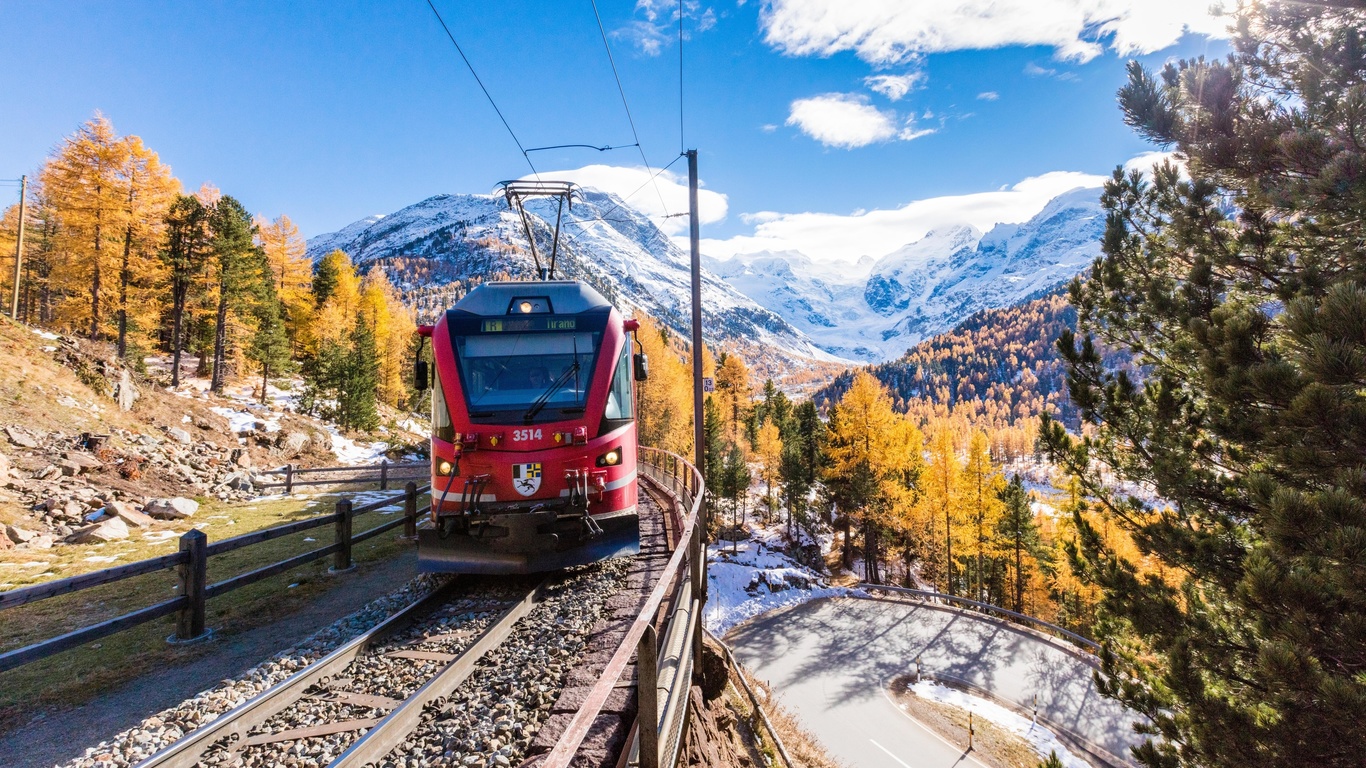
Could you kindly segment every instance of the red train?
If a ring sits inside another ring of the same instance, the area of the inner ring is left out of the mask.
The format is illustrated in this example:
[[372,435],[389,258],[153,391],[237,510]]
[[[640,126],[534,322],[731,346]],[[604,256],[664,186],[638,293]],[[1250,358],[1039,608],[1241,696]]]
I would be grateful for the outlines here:
[[[578,281],[551,281],[486,283],[472,290],[432,326],[422,326],[418,333],[431,339],[436,374],[432,383],[432,501],[430,518],[419,525],[419,565],[425,571],[508,574],[548,571],[639,551],[635,382],[649,375],[645,355],[632,355],[631,336],[637,322],[625,319],[597,291]],[[419,358],[415,373],[419,389],[428,384],[427,365]]]

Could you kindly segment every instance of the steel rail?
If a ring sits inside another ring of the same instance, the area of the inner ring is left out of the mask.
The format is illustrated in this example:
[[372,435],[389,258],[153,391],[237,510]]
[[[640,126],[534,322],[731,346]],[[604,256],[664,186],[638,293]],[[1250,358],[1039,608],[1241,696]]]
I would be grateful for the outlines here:
[[498,647],[510,636],[516,624],[527,615],[542,601],[547,579],[533,589],[518,603],[510,608],[472,644],[454,660],[382,719],[329,764],[329,768],[351,768],[377,763],[397,747],[420,726],[423,707],[439,698],[447,697],[473,674],[478,664],[489,652]]
[[242,737],[252,728],[263,723],[303,697],[306,690],[325,677],[335,676],[377,641],[407,626],[420,614],[444,601],[458,580],[453,580],[446,585],[418,599],[390,617],[289,678],[194,731],[138,764],[137,768],[190,768],[199,764],[206,749],[215,742],[232,734]]

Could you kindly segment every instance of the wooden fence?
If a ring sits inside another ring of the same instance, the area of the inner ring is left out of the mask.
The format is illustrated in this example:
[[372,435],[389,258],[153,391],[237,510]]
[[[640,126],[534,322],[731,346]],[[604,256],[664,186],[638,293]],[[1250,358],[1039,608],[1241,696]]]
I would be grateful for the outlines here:
[[375,465],[369,465],[304,468],[288,464],[281,468],[255,473],[259,475],[282,476],[283,480],[276,482],[258,483],[258,487],[283,487],[286,493],[292,493],[295,485],[333,485],[371,483],[378,483],[381,490],[388,490],[391,482],[429,480],[431,469],[429,462],[390,462],[386,459]]
[[[333,512],[237,536],[210,544],[205,533],[194,528],[181,536],[179,551],[151,559],[0,593],[0,611],[170,568],[178,569],[178,597],[41,642],[0,654],[0,672],[51,656],[74,647],[171,614],[178,616],[173,641],[186,642],[206,637],[205,612],[207,600],[327,556],[333,556],[333,573],[351,569],[353,545],[402,525],[405,537],[416,538],[418,497],[429,490],[429,486],[418,487],[415,482],[408,482],[403,492],[356,508],[348,498],[337,501]],[[207,564],[210,557],[330,524],[334,527],[334,543],[212,584],[207,583]],[[404,508],[404,515],[358,534],[351,532],[355,516],[401,504]]]

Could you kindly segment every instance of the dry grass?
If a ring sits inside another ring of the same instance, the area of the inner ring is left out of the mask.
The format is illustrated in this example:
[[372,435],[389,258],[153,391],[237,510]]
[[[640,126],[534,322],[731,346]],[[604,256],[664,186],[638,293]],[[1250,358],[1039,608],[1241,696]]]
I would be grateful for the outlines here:
[[[909,689],[911,680],[903,677],[895,679],[890,686],[890,692],[900,708],[914,719],[952,744],[966,751],[968,746],[969,713],[959,708],[920,697]],[[972,719],[973,734],[971,755],[976,759],[992,768],[1036,768],[1043,761],[1024,738],[983,718],[977,717]]]
[[[804,728],[799,719],[776,699],[769,688],[742,670],[750,686],[759,697],[764,711],[796,768],[847,768],[829,754],[817,739]],[[781,758],[771,743],[767,730],[759,719],[755,718],[758,741],[766,755],[770,758],[769,765],[782,766]],[[741,702],[747,713],[753,708],[737,684],[730,689]]]

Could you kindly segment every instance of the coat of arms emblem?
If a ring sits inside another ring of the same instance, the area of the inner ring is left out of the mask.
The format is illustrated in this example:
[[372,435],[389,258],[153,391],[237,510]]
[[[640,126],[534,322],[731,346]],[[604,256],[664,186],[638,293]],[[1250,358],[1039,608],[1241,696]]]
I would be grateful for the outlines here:
[[531,496],[539,490],[542,477],[542,467],[541,463],[512,464],[512,475],[513,485],[519,494],[526,496]]

